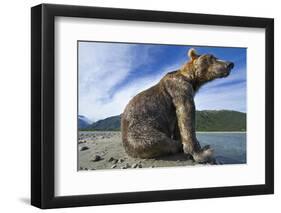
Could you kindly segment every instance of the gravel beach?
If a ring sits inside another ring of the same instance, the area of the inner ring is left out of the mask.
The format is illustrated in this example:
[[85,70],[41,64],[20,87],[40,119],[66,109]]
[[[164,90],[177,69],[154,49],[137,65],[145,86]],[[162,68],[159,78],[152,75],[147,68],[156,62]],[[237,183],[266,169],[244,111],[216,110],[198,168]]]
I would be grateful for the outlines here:
[[121,132],[115,131],[80,131],[78,139],[78,171],[92,170],[115,169],[131,169],[133,168],[138,169],[142,168],[165,167],[184,166],[188,165],[190,166],[197,164],[192,160],[182,153],[177,154],[163,157],[155,159],[145,159],[133,158],[127,155],[122,145]]

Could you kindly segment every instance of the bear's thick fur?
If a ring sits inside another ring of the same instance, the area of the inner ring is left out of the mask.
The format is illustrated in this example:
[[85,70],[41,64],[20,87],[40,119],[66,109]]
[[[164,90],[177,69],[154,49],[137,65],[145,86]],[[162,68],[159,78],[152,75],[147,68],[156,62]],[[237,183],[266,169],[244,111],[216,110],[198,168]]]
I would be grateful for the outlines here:
[[187,154],[192,155],[193,159],[198,162],[209,162],[212,158],[213,150],[208,146],[202,148],[196,138],[195,125],[195,112],[194,95],[203,84],[214,79],[228,76],[234,65],[232,62],[222,61],[210,54],[198,55],[194,49],[189,49],[188,54],[190,60],[185,64],[179,70],[168,73],[154,86],[136,95],[127,105],[122,115],[121,122],[121,126],[123,145],[126,151],[130,156],[142,158],[152,158],[183,151]]

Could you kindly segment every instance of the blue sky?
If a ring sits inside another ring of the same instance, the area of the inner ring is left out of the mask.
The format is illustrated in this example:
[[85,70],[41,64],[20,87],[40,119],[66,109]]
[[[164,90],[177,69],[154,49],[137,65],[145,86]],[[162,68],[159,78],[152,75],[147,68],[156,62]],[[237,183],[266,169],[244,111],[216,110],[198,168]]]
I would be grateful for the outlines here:
[[195,97],[196,110],[216,110],[225,109],[246,112],[246,48],[190,46],[172,45],[138,44],[116,43],[92,42],[78,42],[78,57],[79,93],[79,114],[87,117],[93,121],[96,121],[111,116],[121,114],[129,100],[138,93],[150,87],[158,82],[166,73],[180,68],[188,60],[187,51],[192,47],[196,49],[199,54],[212,54],[222,60],[228,60],[234,62],[235,66],[230,75],[226,78],[218,79],[203,86],[198,92]]

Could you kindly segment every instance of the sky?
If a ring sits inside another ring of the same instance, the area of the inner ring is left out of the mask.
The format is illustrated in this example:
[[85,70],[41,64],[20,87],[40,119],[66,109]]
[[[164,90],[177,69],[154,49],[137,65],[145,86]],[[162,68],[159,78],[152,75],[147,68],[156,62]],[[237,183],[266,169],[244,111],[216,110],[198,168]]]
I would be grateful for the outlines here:
[[230,75],[226,78],[217,79],[204,85],[200,89],[195,96],[195,100],[196,110],[218,110],[225,109],[246,112],[246,48],[226,47],[217,47],[174,45],[142,44],[116,43],[78,41],[78,91],[79,95],[78,100],[78,107],[79,115],[84,115],[93,122],[102,119],[112,116],[121,114],[130,99],[140,92],[158,83],[161,78],[167,73],[178,69],[189,60],[187,53],[190,48],[195,48],[198,54],[212,54],[222,60],[232,61],[235,65]]

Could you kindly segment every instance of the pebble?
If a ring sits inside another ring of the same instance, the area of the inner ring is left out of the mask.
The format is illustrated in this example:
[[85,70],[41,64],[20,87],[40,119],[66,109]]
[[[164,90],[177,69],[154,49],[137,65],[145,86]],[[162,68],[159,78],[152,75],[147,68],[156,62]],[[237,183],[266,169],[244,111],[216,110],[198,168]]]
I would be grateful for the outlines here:
[[125,169],[130,168],[130,166],[127,162],[125,165],[121,167],[121,169]]
[[130,168],[130,166],[127,162],[125,166],[126,168]]
[[108,160],[108,162],[111,162],[115,160],[113,157],[110,157]]
[[118,163],[120,163],[125,162],[123,161],[125,160],[120,158],[118,161]]
[[80,148],[80,151],[84,151],[89,149],[89,147],[85,146],[84,146]]
[[132,168],[137,168],[138,166],[138,164],[136,163],[132,165]]
[[98,155],[94,155],[91,161],[100,161],[102,159],[101,156]]

